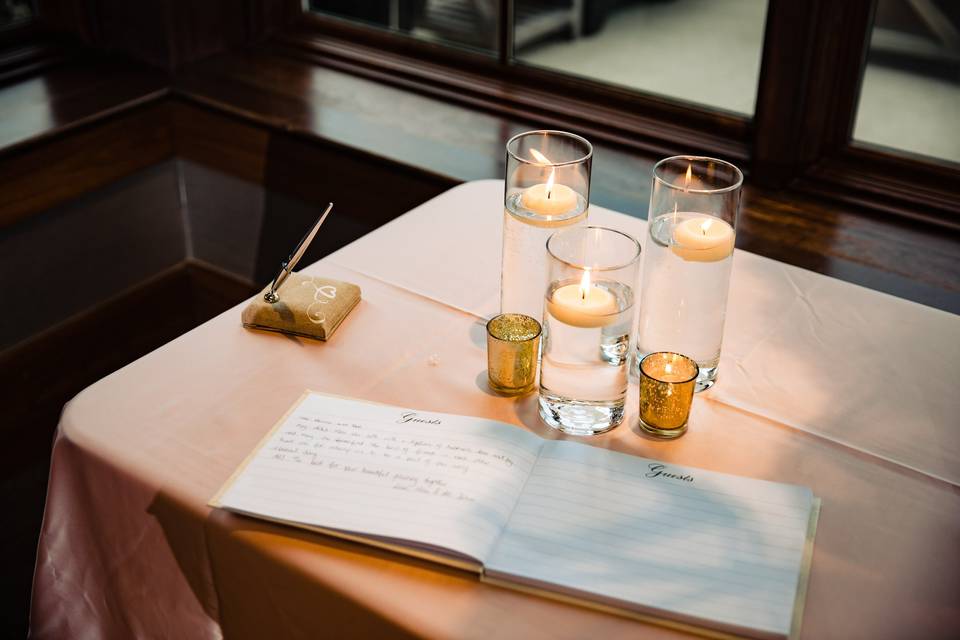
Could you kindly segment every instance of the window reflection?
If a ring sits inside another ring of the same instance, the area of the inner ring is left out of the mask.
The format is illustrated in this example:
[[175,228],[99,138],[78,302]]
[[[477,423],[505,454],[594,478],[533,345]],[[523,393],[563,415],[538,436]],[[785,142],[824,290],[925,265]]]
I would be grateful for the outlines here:
[[879,0],[872,30],[869,54],[862,85],[854,133],[857,140],[960,163],[960,3],[950,0]]
[[533,65],[558,70],[601,82],[613,84],[748,115],[754,114],[766,15],[766,0],[516,0],[514,40],[516,59]]
[[35,11],[32,0],[0,0],[0,30],[19,25],[29,21],[34,17]]
[[[513,0],[512,30],[515,60],[613,85],[617,85],[747,115],[754,113],[767,7],[766,0]],[[498,0],[310,0],[311,11],[387,29],[423,40],[445,42],[494,54],[498,51]]]
[[423,40],[441,42],[492,53],[497,50],[498,0],[362,0],[310,0],[309,7],[311,11],[387,29]]

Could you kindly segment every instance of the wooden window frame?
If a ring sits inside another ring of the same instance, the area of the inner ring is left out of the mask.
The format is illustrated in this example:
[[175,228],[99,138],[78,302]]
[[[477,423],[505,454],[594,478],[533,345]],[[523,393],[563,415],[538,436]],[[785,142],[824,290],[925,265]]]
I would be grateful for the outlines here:
[[85,53],[79,44],[86,41],[90,30],[90,11],[81,6],[82,0],[36,0],[34,6],[37,12],[29,22],[0,31],[0,87],[18,79],[60,64]]
[[787,188],[857,206],[873,213],[960,230],[960,165],[855,141],[851,139],[877,0],[850,0],[840,3],[829,0],[769,0],[755,115],[751,118],[517,63],[512,57],[509,21],[513,0],[500,0],[501,18],[497,51],[489,56],[305,11],[302,0],[286,0],[291,22],[273,41],[288,54],[400,87],[544,126],[570,128],[597,139],[644,154],[706,153],[742,164],[756,185],[773,188]]

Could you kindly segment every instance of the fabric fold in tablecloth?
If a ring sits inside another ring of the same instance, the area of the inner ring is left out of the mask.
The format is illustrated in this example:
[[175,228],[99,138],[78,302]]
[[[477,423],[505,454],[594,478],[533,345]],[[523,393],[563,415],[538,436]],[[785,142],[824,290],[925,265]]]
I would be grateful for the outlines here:
[[[352,281],[363,287],[365,300],[327,343],[247,331],[238,324],[239,305],[91,386],[69,403],[61,418],[35,578],[31,626],[33,638],[106,637],[262,638],[266,636],[407,637],[628,637],[677,638],[676,632],[486,586],[473,576],[229,514],[210,512],[208,500],[305,388],[397,405],[476,416],[521,425],[545,437],[561,437],[538,419],[536,397],[503,398],[487,387],[483,317],[496,311],[499,233],[501,182],[487,181],[456,188],[370,236],[304,270],[308,273]],[[693,404],[691,433],[678,441],[660,442],[637,435],[637,385],[630,386],[626,424],[588,443],[669,462],[810,487],[824,500],[803,629],[813,637],[952,637],[960,626],[956,541],[960,526],[960,495],[954,486],[875,460],[881,454],[934,471],[956,471],[955,399],[917,376],[903,389],[891,374],[900,370],[895,357],[913,356],[918,367],[941,380],[954,379],[958,360],[946,340],[955,338],[957,318],[741,252],[737,254],[720,384]],[[592,220],[642,235],[644,222],[595,208]],[[922,417],[910,433],[876,416],[898,416],[909,423],[911,412]],[[845,438],[874,453],[858,456],[835,444]],[[433,238],[412,237],[406,219]],[[861,390],[863,366],[877,376]],[[801,436],[785,425],[789,421],[817,436]],[[438,244],[412,264],[416,249]],[[821,375],[834,362],[833,378]],[[781,420],[759,417],[764,410]]]
[[[735,254],[718,384],[705,396],[960,487],[960,429],[950,428],[960,420],[960,402],[954,390],[960,378],[960,320],[958,316],[739,250]],[[329,256],[329,261],[487,319],[498,312],[503,181],[489,180],[468,183],[455,188],[461,206],[450,209],[433,200]],[[646,235],[646,221],[591,205],[588,223],[620,229],[643,241]],[[436,256],[432,261],[421,260],[424,255]]]

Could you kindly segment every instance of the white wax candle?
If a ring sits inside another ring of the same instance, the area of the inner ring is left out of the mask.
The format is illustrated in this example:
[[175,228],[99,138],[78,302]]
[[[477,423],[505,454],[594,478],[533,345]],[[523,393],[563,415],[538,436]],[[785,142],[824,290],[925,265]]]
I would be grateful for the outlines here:
[[540,183],[526,189],[521,196],[521,205],[526,209],[535,213],[548,216],[569,213],[577,208],[577,194],[573,189],[561,184],[551,184],[552,180],[545,184]]
[[612,293],[605,289],[590,284],[589,273],[585,273],[582,282],[578,284],[570,284],[558,288],[547,302],[548,312],[559,321],[572,326],[584,328],[603,327],[615,321],[618,310],[616,299]]
[[683,259],[689,261],[710,262],[722,260],[733,252],[735,235],[731,226],[720,218],[709,216],[697,216],[683,221],[674,228],[672,250],[677,255]]

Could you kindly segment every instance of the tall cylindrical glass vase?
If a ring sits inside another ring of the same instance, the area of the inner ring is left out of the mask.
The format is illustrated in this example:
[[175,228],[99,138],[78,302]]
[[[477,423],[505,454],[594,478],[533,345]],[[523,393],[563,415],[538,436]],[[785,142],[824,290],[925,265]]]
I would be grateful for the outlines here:
[[592,152],[591,144],[583,138],[566,132],[544,130],[523,133],[511,138],[506,145],[505,195],[501,282],[501,313],[518,313],[537,318],[542,317],[544,284],[546,280],[546,240],[557,230],[584,224],[588,213]]
[[663,159],[654,166],[643,267],[636,345],[636,364],[648,353],[667,351],[683,354],[696,361],[700,371],[697,381],[697,391],[713,386],[717,378],[743,177],[737,167],[725,161],[699,156],[677,156]]
[[572,435],[592,435],[609,430],[622,422],[628,383],[629,338],[634,302],[633,286],[636,280],[641,246],[635,239],[621,232],[607,228],[587,226],[557,231],[547,242],[549,281],[544,296],[543,344],[540,383],[540,416],[549,425]]

